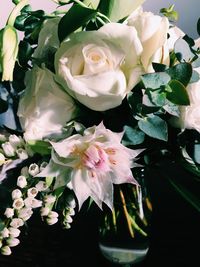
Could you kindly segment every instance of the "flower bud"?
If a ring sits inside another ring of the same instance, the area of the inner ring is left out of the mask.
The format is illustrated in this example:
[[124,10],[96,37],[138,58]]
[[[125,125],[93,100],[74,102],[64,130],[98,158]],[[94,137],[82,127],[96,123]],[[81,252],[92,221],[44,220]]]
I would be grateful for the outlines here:
[[8,228],[11,238],[12,237],[18,237],[19,236],[21,231],[19,229],[11,227]]
[[27,184],[26,177],[22,175],[18,177],[17,182],[17,186],[21,188],[22,188],[26,187]]
[[72,217],[69,215],[68,214],[65,218],[65,221],[68,223],[72,223],[73,221]]
[[12,145],[8,142],[6,142],[2,144],[3,152],[4,150],[5,155],[9,157],[13,157],[15,154],[15,150]]
[[67,198],[67,202],[69,207],[71,208],[75,208],[76,206],[76,202],[73,196],[71,195],[70,194]]
[[40,172],[49,164],[46,162],[42,162],[40,166]]
[[23,141],[22,138],[17,136],[18,135],[13,134],[9,136],[9,141],[11,145],[15,148],[20,147],[23,145]]
[[3,244],[1,239],[0,241],[0,248],[1,248]]
[[14,228],[18,228],[24,225],[24,223],[22,219],[20,218],[16,218],[12,219],[12,220],[10,224],[10,226]]
[[0,134],[0,142],[6,142],[6,140],[7,140],[5,135],[4,134]]
[[26,166],[25,168],[24,166],[21,170],[21,175],[27,177],[29,176],[28,167]]
[[4,215],[8,218],[12,218],[14,215],[14,209],[12,208],[6,208],[5,213],[4,211]]
[[46,191],[48,188],[47,184],[43,181],[39,181],[35,186],[39,192]]
[[3,73],[2,76],[2,81],[13,81],[13,72],[17,55],[18,51],[18,40],[17,33],[14,27],[7,25],[4,29],[2,35],[2,48],[1,52],[2,68]]
[[50,211],[48,215],[49,218],[57,218],[59,216],[57,212],[53,211]]
[[25,149],[20,148],[16,150],[17,155],[19,158],[20,159],[24,160],[28,158],[28,154]]
[[46,195],[44,198],[45,203],[49,204],[53,204],[56,200],[56,197],[52,195]]
[[5,246],[1,248],[1,254],[4,255],[8,256],[9,255],[12,253],[10,247],[9,246]]
[[22,197],[22,192],[18,189],[16,189],[12,191],[12,198],[13,200],[18,199]]
[[12,238],[8,238],[6,241],[8,246],[11,247],[17,246],[20,242],[21,241],[17,238],[16,238],[10,237]]
[[28,171],[31,176],[34,176],[38,174],[40,170],[39,171],[39,166],[36,164],[34,163],[30,165]]
[[7,227],[5,227],[1,232],[1,237],[5,238],[9,237],[9,231]]
[[32,216],[33,212],[31,208],[22,208],[18,213],[18,217],[22,219],[23,221],[27,221]]
[[50,211],[51,210],[47,207],[42,207],[40,211],[42,217],[43,216],[48,216],[48,215]]
[[70,229],[71,227],[72,226],[68,223],[64,221],[63,223],[64,225],[65,230],[66,229]]
[[46,220],[48,225],[52,225],[58,222],[58,218],[56,217],[50,218],[48,216]]
[[38,208],[42,206],[42,201],[36,199],[32,197],[27,197],[24,201],[26,207],[29,208]]

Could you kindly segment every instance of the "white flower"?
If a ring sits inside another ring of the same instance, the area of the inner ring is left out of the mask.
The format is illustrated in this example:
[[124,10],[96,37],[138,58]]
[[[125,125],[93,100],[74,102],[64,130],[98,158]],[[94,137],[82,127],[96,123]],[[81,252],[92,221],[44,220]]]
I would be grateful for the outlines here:
[[11,227],[8,228],[10,236],[14,237],[18,237],[19,236],[21,231],[19,229]]
[[5,238],[9,237],[9,231],[7,227],[6,227],[0,232],[1,236],[1,237]]
[[57,212],[53,211],[50,211],[48,215],[49,218],[57,218],[59,216]]
[[24,201],[26,207],[29,208],[37,208],[42,206],[42,201],[36,199],[32,197],[27,197]]
[[7,239],[6,241],[8,246],[11,247],[17,246],[20,242],[20,240],[16,238],[10,237],[12,238]]
[[46,182],[42,181],[40,181],[35,185],[36,189],[40,192],[45,191],[48,189],[48,184],[47,186]]
[[27,186],[27,181],[25,176],[21,175],[17,178],[17,186],[21,188],[23,188]]
[[28,158],[28,154],[25,149],[20,148],[16,150],[16,153],[19,158],[23,160],[27,159]]
[[4,215],[8,218],[12,218],[14,215],[14,209],[12,208],[6,208],[5,213],[4,211]]
[[[79,209],[90,195],[101,209],[103,201],[112,209],[113,201],[113,184],[130,183],[137,183],[132,174],[131,168],[135,166],[133,160],[142,150],[132,150],[127,148],[121,144],[122,133],[114,133],[104,127],[102,123],[100,125],[85,130],[84,135],[82,136],[78,134],[72,136],[57,143],[52,142],[52,147],[56,151],[52,153],[52,161],[38,176],[50,176],[52,175],[51,171],[56,167],[57,171],[62,173],[62,168],[69,171],[68,181],[64,172],[63,178],[66,184],[70,182],[70,185],[75,193],[79,203]],[[67,157],[67,161],[63,160]]]
[[24,205],[24,202],[22,198],[18,198],[14,200],[13,205],[12,205],[14,209],[20,210]]
[[30,165],[28,169],[29,174],[32,176],[34,176],[38,174],[40,170],[38,165],[35,163],[34,163]]
[[14,134],[9,136],[9,141],[12,146],[16,149],[17,147],[21,147],[23,144],[24,143],[21,137],[18,137],[18,136]]
[[36,187],[31,187],[33,188],[29,188],[27,192],[28,197],[36,197],[36,196],[38,193],[38,191]]
[[10,226],[14,228],[18,228],[24,225],[24,223],[22,219],[20,218],[13,218],[11,222],[10,221]]
[[12,146],[10,142],[6,142],[2,144],[2,147],[4,152],[6,156],[11,157],[15,156],[15,150],[13,146]]
[[36,66],[31,70],[32,71],[27,72],[25,80],[26,88],[25,93],[20,100],[19,104],[18,115],[22,126],[25,132],[24,137],[26,141],[33,140],[39,140],[51,135],[58,134],[62,133],[62,128],[67,121],[71,120],[75,113],[75,107],[74,102],[70,96],[62,90],[60,86],[54,81],[54,74],[47,69],[42,69]]
[[1,249],[1,254],[6,256],[11,255],[12,251],[11,253],[11,250],[9,246],[3,246]]
[[15,189],[14,191],[13,189],[11,196],[12,194],[12,199],[15,200],[13,199],[18,199],[22,197],[22,193],[19,189]]
[[32,216],[33,212],[31,208],[25,208],[21,209],[18,213],[18,217],[22,219],[24,221],[26,221]]
[[1,152],[0,154],[0,166],[4,164],[5,162],[5,157]]
[[44,198],[45,203],[48,204],[52,204],[56,201],[56,197],[52,195],[46,195]]
[[48,216],[49,212],[50,212],[50,208],[46,207],[42,207],[40,211],[41,216]]
[[126,25],[118,23],[108,23],[96,31],[85,31],[71,34],[68,39],[63,42],[55,55],[55,61],[56,79],[63,87],[67,92],[80,102],[91,109],[99,111],[104,111],[119,106],[124,98],[138,82],[142,71],[139,65],[139,59],[142,52],[142,46],[135,29]]
[[133,26],[137,31],[140,40],[142,44],[143,50],[141,57],[141,61],[144,68],[146,72],[151,72],[153,69],[151,63],[154,62],[166,64],[169,64],[169,52],[167,46],[167,35],[169,28],[169,22],[167,18],[156,15],[150,12],[143,12],[142,8],[140,7],[132,13],[128,19],[128,25]]
[[47,217],[46,222],[47,220],[48,225],[52,225],[58,222],[58,218],[57,217],[53,217],[51,218]]

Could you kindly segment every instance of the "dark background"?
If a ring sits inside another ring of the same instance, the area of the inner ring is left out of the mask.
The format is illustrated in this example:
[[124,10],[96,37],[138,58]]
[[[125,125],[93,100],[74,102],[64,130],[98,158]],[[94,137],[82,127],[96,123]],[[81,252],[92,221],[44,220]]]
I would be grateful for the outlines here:
[[[104,259],[101,255],[98,248],[98,219],[101,211],[97,207],[88,212],[83,208],[74,221],[70,230],[63,230],[59,224],[52,226],[48,226],[36,216],[28,223],[29,227],[27,233],[24,232],[20,238],[21,244],[14,248],[11,256],[0,256],[0,267],[73,267],[85,266],[104,267],[120,266],[111,263]],[[159,173],[155,172],[147,177],[153,206],[150,241],[150,248],[146,258],[141,264],[134,265],[140,267],[161,267],[165,266],[186,267],[199,266],[200,242],[200,214],[178,194],[174,190],[167,180],[165,180]],[[174,175],[183,175],[178,170]]]

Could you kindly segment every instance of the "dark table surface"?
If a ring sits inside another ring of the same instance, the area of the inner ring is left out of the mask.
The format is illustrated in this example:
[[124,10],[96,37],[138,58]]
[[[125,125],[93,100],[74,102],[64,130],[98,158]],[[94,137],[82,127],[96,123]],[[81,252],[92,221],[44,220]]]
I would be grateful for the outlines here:
[[[0,256],[0,267],[72,267],[86,266],[103,267],[120,266],[111,263],[103,258],[98,248],[98,214],[97,210],[91,210],[89,213],[82,209],[73,224],[71,230],[64,230],[58,225],[48,226],[36,217],[29,222],[29,229],[27,234],[23,233],[21,239],[21,244],[13,249],[13,254],[10,256]],[[174,191],[168,182],[160,177],[152,177],[150,182],[152,203],[153,203],[153,210],[151,227],[150,248],[146,258],[143,262],[134,266],[143,267],[164,267],[162,266],[188,267],[199,266],[200,242],[200,214],[194,209],[179,195]]]

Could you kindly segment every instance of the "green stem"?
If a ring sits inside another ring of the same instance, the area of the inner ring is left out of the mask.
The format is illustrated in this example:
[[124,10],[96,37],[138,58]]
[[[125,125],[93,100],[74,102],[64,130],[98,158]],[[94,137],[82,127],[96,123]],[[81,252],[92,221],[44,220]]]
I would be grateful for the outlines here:
[[147,233],[142,230],[131,216],[129,214],[129,219],[131,222],[131,223],[136,230],[144,236],[147,236]]
[[7,25],[10,25],[8,26],[14,27],[14,25],[16,18],[19,14],[20,12],[24,7],[25,6],[28,4],[29,0],[21,0],[13,9],[7,21]]
[[122,202],[123,206],[124,214],[126,218],[128,229],[130,234],[133,239],[134,235],[134,232],[132,227],[132,223],[130,219],[131,218],[129,214],[127,209],[125,200],[124,195],[121,189],[120,190],[120,195]]

